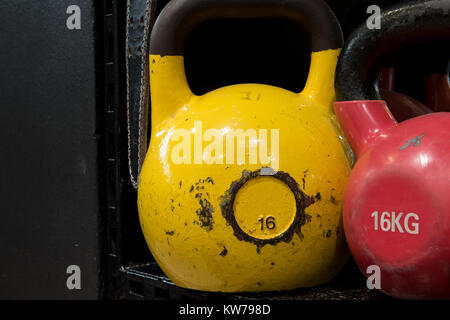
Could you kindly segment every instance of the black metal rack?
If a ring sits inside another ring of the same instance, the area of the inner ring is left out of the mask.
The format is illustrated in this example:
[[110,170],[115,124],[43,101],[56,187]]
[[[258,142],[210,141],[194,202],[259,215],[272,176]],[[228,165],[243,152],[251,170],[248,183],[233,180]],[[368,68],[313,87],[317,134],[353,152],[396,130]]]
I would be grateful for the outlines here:
[[121,197],[121,175],[120,171],[121,161],[120,157],[121,153],[120,148],[121,144],[120,139],[120,98],[121,94],[120,87],[121,82],[120,79],[120,53],[119,55],[120,41],[119,30],[120,26],[119,11],[120,9],[118,1],[110,0],[103,0],[103,42],[104,50],[103,54],[104,76],[104,95],[105,143],[106,167],[105,165],[106,187],[105,197],[106,215],[105,224],[106,247],[104,288],[105,298],[114,298],[114,293],[118,291],[119,287],[118,271],[121,263],[120,256],[121,258],[121,218],[120,214],[122,209],[120,197]]
[[[107,175],[109,179],[108,184],[107,255],[107,264],[106,297],[118,299],[135,299],[178,300],[182,299],[207,300],[225,299],[234,300],[321,300],[325,299],[338,300],[376,300],[389,298],[375,290],[367,289],[365,278],[351,259],[339,275],[332,281],[322,286],[283,292],[245,293],[230,294],[226,293],[213,293],[184,289],[176,286],[165,276],[149,252],[141,233],[137,215],[136,200],[136,193],[130,182],[130,178],[127,163],[126,137],[124,137],[126,118],[124,109],[123,96],[127,93],[123,90],[125,80],[122,72],[125,55],[117,48],[124,48],[124,39],[120,36],[119,28],[124,29],[123,20],[118,14],[125,12],[124,5],[112,0],[104,0],[110,10],[105,12],[105,39],[110,42],[104,46],[110,50],[109,55],[105,52],[105,61],[107,78],[106,89],[106,96],[111,98],[106,107],[106,114],[110,120],[106,127],[109,135],[108,152],[112,157],[108,159]],[[158,12],[162,9],[166,1],[160,1],[158,5]],[[120,134],[118,128],[123,129]]]
[[[106,152],[108,156],[106,160],[107,191],[106,246],[105,297],[117,299],[184,299],[207,300],[222,299],[239,300],[246,299],[269,300],[369,300],[392,299],[378,291],[367,289],[366,280],[351,258],[341,272],[329,283],[317,287],[283,292],[245,293],[232,294],[203,292],[185,289],[176,286],[165,276],[149,252],[143,237],[138,219],[136,192],[130,180],[127,153],[127,131],[125,69],[126,53],[124,39],[126,3],[115,0],[103,0],[105,10],[104,19],[104,35],[105,43],[104,62],[105,84]],[[239,35],[242,27],[249,27],[242,24],[221,26],[213,22],[205,28],[194,31],[195,35],[186,42],[186,75],[194,90],[206,91],[236,81],[231,66],[237,62],[224,62],[218,66],[220,72],[228,72],[224,78],[210,80],[216,70],[210,67],[216,61],[205,55],[200,54],[192,48],[205,47],[204,38],[208,39],[208,46],[216,49],[222,45],[211,34],[216,31],[215,37],[229,42],[228,34]],[[284,70],[269,69],[262,72],[249,56],[243,54],[238,58],[243,59],[247,58],[245,68],[259,76],[266,72],[272,72],[272,77],[264,78],[270,81],[277,77],[280,85],[286,89],[296,90],[304,84],[306,77],[304,65],[309,65],[309,55],[305,55],[301,46],[291,43],[285,48],[280,40],[277,45],[282,53],[282,59],[273,59],[280,61],[276,68]],[[344,32],[344,36],[348,36],[354,27],[364,21],[367,5],[375,3],[364,0],[350,0],[343,3],[337,0],[326,0],[340,21]],[[264,38],[255,40],[251,43],[278,40],[277,35],[268,31],[263,24],[259,24],[251,30],[257,30],[264,34]],[[294,30],[291,25],[281,25],[282,35],[287,38],[295,36],[299,39],[303,36],[299,30]],[[249,49],[244,29],[242,38],[232,39],[235,46]],[[169,0],[161,0],[156,7],[152,6],[156,17]],[[374,1],[381,7],[392,4],[390,0]],[[410,84],[409,73],[405,71],[402,81]],[[293,57],[299,61],[291,65],[283,63]],[[137,20],[143,22],[145,12]],[[414,57],[406,59],[410,65]],[[409,66],[401,68],[408,70]]]
[[200,301],[209,300],[318,300],[383,300],[388,298],[376,290],[368,290],[362,275],[358,277],[350,263],[345,270],[329,283],[312,288],[306,288],[288,291],[256,293],[212,293],[185,289],[175,286],[164,274],[160,269],[155,262],[121,267],[121,271],[123,278],[123,298],[128,299],[139,300],[148,299],[169,300],[167,299],[186,300],[196,300]]

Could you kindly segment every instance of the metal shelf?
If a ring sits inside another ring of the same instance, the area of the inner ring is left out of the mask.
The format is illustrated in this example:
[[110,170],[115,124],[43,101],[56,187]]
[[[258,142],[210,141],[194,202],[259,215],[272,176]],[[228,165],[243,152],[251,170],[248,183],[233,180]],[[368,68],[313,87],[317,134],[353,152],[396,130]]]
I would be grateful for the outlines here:
[[349,263],[339,275],[329,283],[312,288],[306,288],[287,291],[255,293],[214,293],[192,290],[181,288],[173,284],[164,274],[155,262],[150,263],[140,264],[122,267],[120,271],[123,278],[123,299],[153,299],[164,300],[173,299],[180,300],[185,299],[202,301],[203,300],[385,300],[390,298],[375,290],[368,290],[362,276],[349,275],[355,272],[353,264]]

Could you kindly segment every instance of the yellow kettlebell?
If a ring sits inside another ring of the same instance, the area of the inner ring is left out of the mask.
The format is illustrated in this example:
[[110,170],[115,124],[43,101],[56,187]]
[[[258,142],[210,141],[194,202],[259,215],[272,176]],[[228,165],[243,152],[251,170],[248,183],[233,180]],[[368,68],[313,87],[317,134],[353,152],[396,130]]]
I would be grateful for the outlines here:
[[[156,261],[168,277],[179,287],[208,291],[240,292],[286,290],[318,285],[328,281],[341,269],[349,256],[341,223],[341,213],[344,190],[352,164],[351,152],[342,136],[331,107],[334,96],[334,72],[342,41],[341,29],[334,15],[322,0],[172,0],[162,11],[153,28],[150,46],[150,74],[152,109],[152,125],[150,146],[140,175],[138,189],[138,207],[141,227],[147,243]],[[305,88],[298,94],[276,87],[258,84],[243,84],[227,86],[198,97],[191,92],[185,77],[183,51],[186,38],[193,27],[206,20],[221,18],[287,18],[298,22],[309,33],[312,50],[310,70]]]

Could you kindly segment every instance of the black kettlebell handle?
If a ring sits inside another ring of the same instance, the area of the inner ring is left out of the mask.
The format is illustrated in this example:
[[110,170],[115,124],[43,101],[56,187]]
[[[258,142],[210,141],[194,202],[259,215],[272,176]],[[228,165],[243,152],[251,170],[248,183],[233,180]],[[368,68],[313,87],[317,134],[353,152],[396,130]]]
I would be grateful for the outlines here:
[[384,10],[381,15],[381,29],[370,30],[364,24],[354,31],[347,40],[340,55],[337,68],[335,81],[337,100],[342,101],[365,100],[382,100],[374,85],[375,76],[374,71],[376,64],[385,53],[415,44],[435,40],[450,39],[450,0],[436,0],[407,3]]
[[323,0],[173,0],[168,3],[159,16],[152,31],[150,47],[150,54],[157,55],[183,56],[185,40],[194,27],[207,20],[217,19],[238,18],[248,19],[253,18],[284,18],[293,20],[301,25],[309,35],[311,46],[313,52],[341,48],[343,44],[342,32],[338,21],[334,14]]

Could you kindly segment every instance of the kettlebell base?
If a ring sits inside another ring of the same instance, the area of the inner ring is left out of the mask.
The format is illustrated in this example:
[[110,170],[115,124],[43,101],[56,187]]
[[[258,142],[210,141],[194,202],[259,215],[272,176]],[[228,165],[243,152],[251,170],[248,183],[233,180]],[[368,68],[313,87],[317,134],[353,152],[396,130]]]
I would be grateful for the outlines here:
[[[202,292],[219,293],[242,293],[275,292],[290,291],[298,289],[304,289],[311,288],[323,285],[329,282],[336,277],[336,275],[340,273],[350,256],[349,252],[347,255],[343,256],[341,261],[330,271],[317,276],[315,279],[310,281],[296,282],[295,279],[283,280],[284,285],[277,285],[278,281],[271,280],[272,284],[265,284],[268,277],[256,282],[244,284],[243,282],[238,284],[228,285],[222,284],[216,285],[206,284],[190,283],[176,276],[170,274],[163,266],[159,265],[160,268],[174,285],[180,288]],[[278,279],[276,273],[271,279]]]
[[331,281],[335,277],[337,273],[327,279],[313,284],[282,287],[269,287],[265,288],[260,286],[254,286],[244,289],[222,288],[208,288],[193,286],[186,286],[182,284],[178,283],[178,284],[174,282],[174,285],[181,288],[191,290],[202,292],[219,293],[239,293],[243,294],[248,293],[271,292],[282,292],[295,290],[300,289],[305,289],[317,287],[325,284]]

